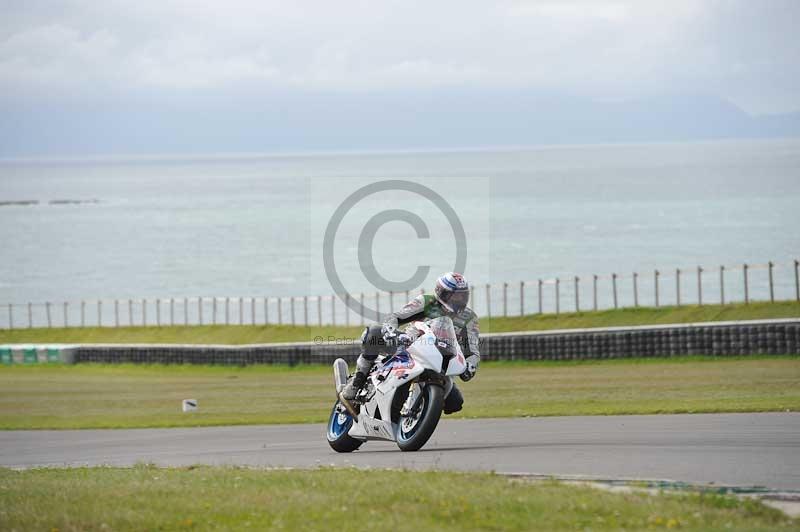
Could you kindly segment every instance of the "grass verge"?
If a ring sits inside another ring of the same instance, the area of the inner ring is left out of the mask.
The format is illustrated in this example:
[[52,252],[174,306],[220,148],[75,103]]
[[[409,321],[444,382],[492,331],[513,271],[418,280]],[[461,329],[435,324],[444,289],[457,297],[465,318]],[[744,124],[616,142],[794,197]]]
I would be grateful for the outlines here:
[[[52,365],[0,367],[0,429],[52,429],[160,427],[325,422],[333,399],[332,372],[328,366],[191,366],[89,365]],[[800,357],[753,356],[740,358],[684,357],[668,359],[628,359],[622,360],[527,362],[497,362],[483,364],[475,380],[459,384],[465,398],[465,409],[454,417],[497,417],[721,412],[800,411]],[[192,398],[199,400],[199,411],[187,415],[180,412],[181,399]]]
[[[166,343],[205,344],[238,344],[312,341],[316,336],[358,338],[363,327],[311,327],[280,325],[211,325],[209,326],[133,327],[40,328],[30,329],[0,330],[0,343]],[[503,332],[620,326],[800,317],[800,303],[791,301],[772,303],[764,302],[741,304],[646,308],[644,307],[590,312],[487,318],[481,319],[481,331],[486,332]]]
[[[287,471],[205,467],[169,469],[140,466],[128,469],[108,468],[12,470],[0,469],[0,530],[239,530],[243,529],[332,530],[332,523],[370,522],[388,530],[607,530],[630,529],[737,530],[767,530],[798,527],[798,522],[756,501],[704,494],[675,494],[609,493],[587,487],[571,486],[554,482],[518,483],[497,475],[436,472],[337,470],[328,469]],[[380,497],[366,497],[365,488]]]

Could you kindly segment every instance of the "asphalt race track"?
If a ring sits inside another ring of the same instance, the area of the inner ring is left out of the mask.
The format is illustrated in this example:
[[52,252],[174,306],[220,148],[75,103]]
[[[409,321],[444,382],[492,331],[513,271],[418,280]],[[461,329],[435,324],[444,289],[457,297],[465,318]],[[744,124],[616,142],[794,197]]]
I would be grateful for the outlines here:
[[370,441],[354,454],[338,454],[329,449],[322,425],[288,425],[163,429],[38,431],[0,431],[0,466],[20,468],[37,466],[126,465],[144,461],[166,466],[201,464],[228,464],[289,467],[341,466],[476,470],[554,475],[582,475],[601,478],[645,478],[744,486],[763,486],[777,490],[800,490],[800,413],[764,413],[760,414],[713,414],[529,418],[521,419],[443,420],[430,442],[418,453],[403,453],[392,443]]

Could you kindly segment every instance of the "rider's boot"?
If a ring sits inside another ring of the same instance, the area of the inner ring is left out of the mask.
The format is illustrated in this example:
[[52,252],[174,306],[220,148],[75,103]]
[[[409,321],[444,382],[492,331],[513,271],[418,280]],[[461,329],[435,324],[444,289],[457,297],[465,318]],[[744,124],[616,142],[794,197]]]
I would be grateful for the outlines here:
[[356,372],[353,378],[345,387],[339,395],[340,400],[352,414],[355,410],[351,402],[366,383],[367,377],[372,367],[373,361],[365,358],[363,354],[358,357]]

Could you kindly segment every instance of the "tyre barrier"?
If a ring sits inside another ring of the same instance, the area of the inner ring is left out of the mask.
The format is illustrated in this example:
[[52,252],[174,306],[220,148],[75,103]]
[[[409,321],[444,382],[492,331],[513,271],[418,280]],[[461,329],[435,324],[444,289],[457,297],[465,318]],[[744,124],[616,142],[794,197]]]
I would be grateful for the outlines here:
[[592,331],[563,331],[547,334],[509,335],[497,335],[486,339],[486,355],[481,359],[488,360],[568,360],[643,357],[665,357],[683,355],[737,356],[756,354],[800,354],[800,320],[796,321],[744,324],[707,323],[684,326],[642,327],[623,329],[617,328]]
[[[786,319],[648,326],[486,334],[481,337],[482,360],[576,360],[645,357],[666,357],[682,355],[741,356],[756,354],[800,355],[800,319]],[[202,345],[156,345],[150,344],[120,345],[102,344],[70,346],[70,361],[104,363],[249,365],[254,364],[329,364],[338,356],[353,364],[361,348],[356,340],[345,341],[314,342],[290,344],[267,344],[236,346]]]

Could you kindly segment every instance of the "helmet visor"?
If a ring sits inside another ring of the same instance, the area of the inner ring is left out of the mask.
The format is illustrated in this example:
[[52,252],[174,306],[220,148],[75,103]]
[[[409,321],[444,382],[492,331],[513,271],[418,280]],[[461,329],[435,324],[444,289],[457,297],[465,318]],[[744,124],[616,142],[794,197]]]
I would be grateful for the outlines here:
[[445,291],[443,290],[440,296],[442,302],[451,308],[454,312],[458,312],[462,310],[467,306],[469,299],[469,290],[449,291]]

